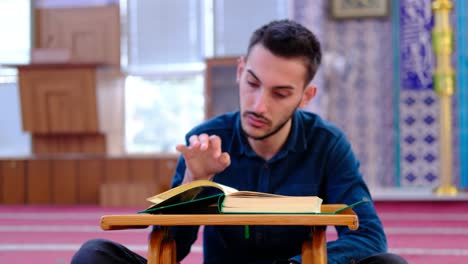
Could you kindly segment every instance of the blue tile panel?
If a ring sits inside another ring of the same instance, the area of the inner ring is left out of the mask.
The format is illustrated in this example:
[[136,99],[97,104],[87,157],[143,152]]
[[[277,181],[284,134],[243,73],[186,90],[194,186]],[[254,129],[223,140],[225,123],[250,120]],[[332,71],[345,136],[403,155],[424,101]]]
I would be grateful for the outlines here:
[[435,60],[432,48],[431,33],[433,22],[430,1],[420,0],[413,1],[407,0],[401,0],[399,8],[399,65],[400,86],[399,99],[400,158],[400,185],[405,186],[437,186],[439,175],[439,144],[438,140],[439,128],[438,120],[439,106],[437,96],[433,90],[432,72],[435,64]]
[[467,2],[464,0],[458,0],[455,2],[456,20],[456,34],[455,38],[457,41],[456,45],[457,47],[457,90],[456,95],[458,102],[458,121],[459,131],[458,129],[459,143],[459,168],[460,184],[463,189],[468,188],[468,33],[465,26],[468,24],[468,13]]

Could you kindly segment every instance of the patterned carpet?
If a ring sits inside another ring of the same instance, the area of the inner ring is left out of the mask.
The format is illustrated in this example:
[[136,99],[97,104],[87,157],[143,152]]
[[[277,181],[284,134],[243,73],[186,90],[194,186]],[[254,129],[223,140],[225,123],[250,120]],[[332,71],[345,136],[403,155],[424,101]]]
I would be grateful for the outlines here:
[[[75,250],[85,241],[91,238],[105,238],[122,243],[141,254],[146,255],[148,229],[140,230],[102,231],[99,227],[99,219],[101,215],[133,213],[139,210],[134,208],[67,207],[53,206],[6,206],[0,205],[0,263],[51,263],[55,264],[68,263]],[[453,264],[468,263],[468,201],[436,202],[377,202],[376,205],[387,233],[390,251],[402,255],[411,263],[429,264],[436,263]],[[192,253],[181,263],[186,264],[196,264],[202,262],[202,242],[200,238],[192,248]],[[336,235],[331,227],[327,232],[327,240],[336,239]]]

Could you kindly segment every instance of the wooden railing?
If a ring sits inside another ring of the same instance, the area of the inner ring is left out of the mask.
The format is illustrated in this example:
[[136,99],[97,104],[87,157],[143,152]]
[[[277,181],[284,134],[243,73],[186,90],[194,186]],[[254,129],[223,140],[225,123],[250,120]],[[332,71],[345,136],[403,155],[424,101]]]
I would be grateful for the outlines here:
[[131,206],[139,204],[139,200],[144,206],[144,198],[168,189],[174,172],[178,156],[174,155],[128,156],[82,155],[60,155],[58,156],[32,156],[0,159],[0,204],[50,204],[61,205],[94,204],[122,206]]

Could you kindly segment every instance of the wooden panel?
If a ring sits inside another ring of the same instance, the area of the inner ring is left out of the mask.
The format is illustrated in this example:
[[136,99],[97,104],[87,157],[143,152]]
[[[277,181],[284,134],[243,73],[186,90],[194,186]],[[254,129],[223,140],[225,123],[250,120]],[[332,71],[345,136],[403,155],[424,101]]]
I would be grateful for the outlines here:
[[129,180],[129,163],[127,159],[125,158],[110,158],[106,160],[105,165],[105,171],[104,182],[107,183],[127,183]]
[[156,187],[154,183],[106,183],[101,185],[100,190],[100,205],[102,206],[111,207],[116,206],[137,207],[143,209],[151,205],[145,199],[154,195],[154,191]]
[[78,204],[99,204],[99,188],[102,182],[104,170],[104,162],[102,158],[95,157],[97,158],[82,159],[78,161]]
[[52,181],[50,161],[46,159],[34,159],[27,162],[27,191],[26,202],[29,204],[52,204]]
[[95,154],[103,154],[107,153],[107,149],[106,136],[103,134],[92,134],[88,135],[81,135],[80,138],[80,153]]
[[80,152],[79,140],[75,137],[67,139],[66,135],[59,134],[55,135],[43,134],[33,134],[31,139],[32,143],[32,152],[35,154],[53,154],[76,153]]
[[132,182],[137,183],[153,183],[158,181],[157,173],[156,168],[157,163],[154,157],[152,158],[130,158],[130,178]]
[[30,86],[32,85],[30,81],[24,79],[29,73],[22,70],[18,69],[18,86],[20,97],[20,102],[22,121],[22,129],[25,131],[31,131],[34,129],[40,130],[42,128],[45,132],[46,126],[40,122],[35,121],[35,118],[37,118],[37,114],[35,112],[36,107],[34,102],[36,100]]
[[158,157],[157,161],[158,167],[158,175],[159,181],[157,193],[159,193],[165,191],[169,189],[172,181],[173,176],[174,176],[177,163],[177,157]]
[[58,145],[57,151],[53,152],[49,152],[52,153],[58,154],[63,153],[87,153],[82,150],[83,146],[83,142],[82,142],[86,136],[87,135],[77,134],[59,134],[55,135],[48,135],[49,138],[53,140],[55,138]]
[[96,76],[94,67],[74,68],[54,68],[46,69],[42,68],[19,68],[19,83],[22,113],[23,125],[24,130],[36,133],[69,133],[92,132],[98,132],[97,108],[96,103]]
[[32,134],[32,152],[35,154],[64,154],[71,153],[94,154],[106,154],[106,144],[105,135],[96,133],[97,134],[51,134],[53,135],[45,134]]
[[52,204],[76,204],[77,198],[77,192],[76,188],[77,184],[77,161],[68,159],[52,159]]
[[[104,155],[88,156],[72,156],[67,155],[47,158],[27,158],[23,160],[0,160],[0,202],[11,204],[102,204],[99,198],[106,197],[108,205],[126,206],[145,206],[145,198],[163,191],[167,190],[170,186],[177,162],[178,155],[164,155],[132,157],[109,157]],[[99,193],[103,190],[108,193]]]
[[239,108],[239,92],[236,80],[237,62],[237,58],[215,58],[206,60],[205,83],[205,119],[211,118],[217,115],[236,110]]
[[76,8],[38,9],[36,13],[37,19],[36,33],[38,37],[37,44],[37,48],[66,48],[70,50],[72,61],[87,62],[101,62],[116,66],[120,66],[120,26],[119,7],[115,5],[103,6]]
[[123,188],[124,184],[122,183],[105,183],[100,185],[99,196],[100,194],[99,201],[99,205],[105,207],[122,206],[126,203],[125,198],[126,192],[126,188]]
[[24,160],[2,160],[0,163],[0,204],[23,204],[26,202],[25,181],[25,164]]
[[151,205],[151,203],[145,200],[148,198],[156,194],[155,191],[157,189],[157,185],[154,183],[147,182],[143,183],[140,183],[136,182],[138,183],[133,183],[127,184],[126,189],[128,190],[127,193],[127,200],[125,205],[130,207],[135,207],[143,209],[146,208]]

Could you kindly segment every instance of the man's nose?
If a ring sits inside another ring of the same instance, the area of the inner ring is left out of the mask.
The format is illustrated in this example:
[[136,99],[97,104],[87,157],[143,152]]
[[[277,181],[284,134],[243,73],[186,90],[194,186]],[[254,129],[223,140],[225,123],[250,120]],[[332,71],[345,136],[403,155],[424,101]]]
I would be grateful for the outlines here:
[[266,91],[262,88],[257,90],[259,91],[255,94],[254,109],[255,112],[261,114],[265,113],[267,109],[268,101],[267,95]]

